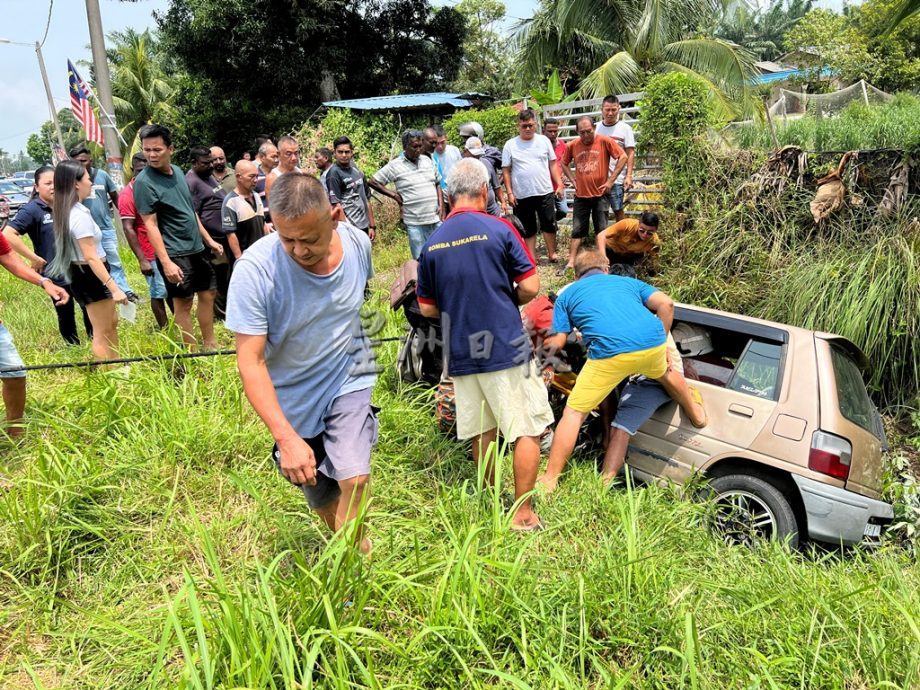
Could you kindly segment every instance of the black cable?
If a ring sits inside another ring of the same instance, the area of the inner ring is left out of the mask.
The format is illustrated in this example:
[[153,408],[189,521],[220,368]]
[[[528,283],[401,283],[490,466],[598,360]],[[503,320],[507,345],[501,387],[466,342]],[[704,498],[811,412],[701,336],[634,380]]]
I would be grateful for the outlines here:
[[52,13],[54,0],[50,0],[49,4],[49,8],[47,20],[44,34],[42,39],[40,42],[40,47],[43,47],[49,31],[51,18],[52,18]]
[[[88,368],[106,365],[164,361],[218,356],[235,355],[237,350],[219,350],[203,352],[154,355],[142,357],[124,358],[63,363],[56,363],[0,369],[0,374],[19,372],[54,370],[76,368]],[[372,346],[381,343],[403,340],[403,336],[370,339]]]

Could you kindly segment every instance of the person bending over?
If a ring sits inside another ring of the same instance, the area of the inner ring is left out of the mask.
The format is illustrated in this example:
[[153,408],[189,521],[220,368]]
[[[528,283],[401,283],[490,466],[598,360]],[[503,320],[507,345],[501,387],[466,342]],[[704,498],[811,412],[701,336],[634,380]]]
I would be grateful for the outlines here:
[[641,374],[659,382],[678,403],[693,425],[701,429],[708,421],[698,392],[691,392],[683,377],[669,366],[666,343],[674,312],[673,300],[664,293],[639,280],[607,274],[608,264],[606,257],[595,249],[586,249],[575,258],[576,282],[561,293],[554,306],[553,334],[545,342],[551,348],[564,346],[569,334],[576,329],[581,333],[588,351],[588,360],[578,377],[556,429],[546,470],[539,480],[548,492],[555,489],[559,477],[574,448],[579,431],[587,415],[603,401],[621,381],[634,374]]

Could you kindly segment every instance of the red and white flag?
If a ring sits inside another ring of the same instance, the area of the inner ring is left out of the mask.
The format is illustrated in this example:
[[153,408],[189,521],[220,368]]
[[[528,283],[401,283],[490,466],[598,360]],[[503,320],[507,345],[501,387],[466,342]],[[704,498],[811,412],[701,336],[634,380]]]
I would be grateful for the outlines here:
[[78,73],[70,60],[68,60],[69,87],[70,93],[71,108],[76,118],[84,128],[87,140],[92,141],[104,147],[104,141],[101,128],[96,118],[88,98],[89,90]]

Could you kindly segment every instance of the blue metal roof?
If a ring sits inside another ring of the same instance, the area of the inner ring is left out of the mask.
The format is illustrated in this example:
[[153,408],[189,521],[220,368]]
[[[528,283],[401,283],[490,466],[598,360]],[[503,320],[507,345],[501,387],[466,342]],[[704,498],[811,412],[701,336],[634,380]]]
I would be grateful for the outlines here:
[[[782,71],[758,75],[751,80],[751,84],[759,85],[785,81],[793,77],[814,74],[814,69],[788,69]],[[829,68],[825,68],[820,71],[820,77],[833,76],[834,71]]]
[[326,107],[345,108],[359,110],[409,110],[448,106],[460,108],[475,106],[474,100],[491,99],[489,95],[477,93],[458,93],[434,92],[432,93],[408,94],[323,102]]

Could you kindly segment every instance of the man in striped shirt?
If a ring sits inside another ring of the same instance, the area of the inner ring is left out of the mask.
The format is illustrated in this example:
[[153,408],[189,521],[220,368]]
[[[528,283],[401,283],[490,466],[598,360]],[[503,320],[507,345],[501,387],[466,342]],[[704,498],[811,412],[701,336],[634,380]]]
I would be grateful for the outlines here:
[[[442,194],[438,172],[431,158],[422,155],[423,145],[423,133],[418,130],[406,130],[402,136],[403,153],[378,171],[368,183],[371,188],[396,201],[401,207],[403,221],[407,230],[412,258],[417,259],[425,242],[440,224],[442,217]],[[396,192],[392,191],[384,185],[395,182]]]

